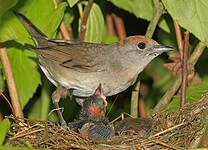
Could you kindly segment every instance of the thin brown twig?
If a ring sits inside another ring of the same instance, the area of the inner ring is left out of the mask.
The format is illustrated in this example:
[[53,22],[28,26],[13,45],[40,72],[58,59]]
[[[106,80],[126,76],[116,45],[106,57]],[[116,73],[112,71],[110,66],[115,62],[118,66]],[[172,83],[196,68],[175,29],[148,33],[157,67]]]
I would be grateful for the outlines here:
[[4,99],[5,99],[9,106],[11,110],[13,115],[15,116],[15,113],[13,107],[10,102],[5,95],[4,95],[2,90],[0,90],[0,95],[2,95]]
[[115,36],[114,35],[114,30],[113,23],[112,14],[107,14],[106,17],[107,25],[108,31],[108,35],[111,37]]
[[[64,39],[67,40],[71,40],[73,39],[70,39],[69,33],[68,32],[66,28],[63,20],[62,20],[60,25],[60,29]],[[55,8],[59,7],[58,6],[58,4],[56,0],[53,0]]]
[[9,92],[11,99],[15,114],[18,117],[22,117],[23,119],[23,114],[22,110],[21,105],[18,94],[15,81],[11,66],[8,56],[7,51],[5,47],[4,48],[2,43],[0,46],[0,54],[1,60],[4,70],[6,78],[9,91]]
[[0,123],[3,119],[3,116],[1,112],[0,113]]
[[126,37],[126,33],[123,21],[120,17],[115,14],[112,14],[112,16],[114,20],[116,27],[118,35],[120,40],[124,39]]
[[82,20],[81,23],[80,37],[80,41],[84,41],[85,37],[86,29],[87,20],[92,6],[94,0],[88,0],[88,4],[85,12]]
[[131,108],[130,113],[132,117],[133,115],[133,118],[137,118],[138,116],[138,100],[139,94],[140,84],[136,84],[136,86],[132,92],[131,97]]
[[148,140],[158,136],[162,134],[164,134],[177,128],[179,128],[179,127],[184,125],[186,123],[183,122],[179,124],[174,126],[162,131],[157,133],[153,135],[148,137],[148,138],[143,140],[142,142],[144,142]]
[[14,139],[22,137],[28,135],[38,132],[45,130],[44,128],[40,128],[42,129],[38,129],[24,134],[19,134],[21,135],[14,136],[8,139],[10,140],[14,140]]
[[70,40],[74,40],[73,31],[71,25],[72,24],[69,24],[68,31],[70,39]]
[[148,116],[147,115],[145,108],[144,100],[141,96],[141,98],[139,98],[139,106],[138,104],[139,108],[139,111],[140,117],[144,118]]
[[188,71],[187,67],[188,57],[188,53],[189,37],[189,33],[187,32],[185,32],[184,37],[184,42],[183,53],[182,68],[182,77],[181,92],[181,96],[180,107],[184,106],[185,105],[186,97],[186,92],[187,84],[188,80],[187,82]]
[[[178,150],[179,150],[179,149],[173,146],[161,141],[156,140],[152,140],[149,142],[153,142],[161,145],[171,149]],[[152,145],[153,145],[153,144],[152,143]]]
[[183,57],[183,41],[182,40],[180,27],[177,21],[175,20],[174,19],[174,24],[176,35],[177,42],[179,51],[181,57],[181,61]]

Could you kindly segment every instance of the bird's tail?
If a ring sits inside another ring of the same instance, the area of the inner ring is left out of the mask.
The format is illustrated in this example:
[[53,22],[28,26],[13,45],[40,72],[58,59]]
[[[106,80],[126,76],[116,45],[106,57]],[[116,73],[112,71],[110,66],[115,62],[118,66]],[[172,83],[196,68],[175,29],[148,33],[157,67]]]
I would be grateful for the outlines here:
[[19,20],[24,26],[30,34],[32,37],[35,43],[37,48],[46,47],[48,47],[48,39],[46,35],[44,34],[36,27],[23,15],[19,13],[15,12],[14,13]]

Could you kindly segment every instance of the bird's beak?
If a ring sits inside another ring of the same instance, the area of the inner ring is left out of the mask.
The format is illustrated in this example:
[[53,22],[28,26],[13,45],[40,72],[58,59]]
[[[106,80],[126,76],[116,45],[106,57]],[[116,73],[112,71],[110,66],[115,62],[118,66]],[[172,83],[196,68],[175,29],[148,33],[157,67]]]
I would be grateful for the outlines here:
[[152,53],[160,54],[164,52],[173,50],[175,50],[171,47],[160,45],[155,45],[154,48],[154,52]]

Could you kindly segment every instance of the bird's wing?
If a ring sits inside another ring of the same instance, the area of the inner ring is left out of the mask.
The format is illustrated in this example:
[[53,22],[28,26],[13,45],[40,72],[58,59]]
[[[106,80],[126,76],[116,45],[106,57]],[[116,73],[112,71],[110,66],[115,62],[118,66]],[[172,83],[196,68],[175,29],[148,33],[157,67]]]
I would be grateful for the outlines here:
[[36,49],[39,55],[44,58],[53,61],[66,68],[73,69],[80,72],[96,72],[101,71],[105,68],[100,67],[105,64],[103,64],[103,59],[100,58],[104,56],[103,55],[104,51],[103,46],[106,46],[103,44],[85,43],[81,43],[71,44],[65,43],[64,45],[63,41],[61,44],[54,46]]

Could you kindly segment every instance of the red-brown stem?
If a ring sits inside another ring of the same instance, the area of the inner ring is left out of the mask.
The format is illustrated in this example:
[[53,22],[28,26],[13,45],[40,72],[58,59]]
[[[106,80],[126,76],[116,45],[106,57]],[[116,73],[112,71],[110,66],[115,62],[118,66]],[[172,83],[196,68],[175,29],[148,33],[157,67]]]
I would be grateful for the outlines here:
[[177,21],[175,20],[174,19],[174,24],[176,35],[177,42],[179,51],[181,57],[181,61],[183,57],[183,41],[182,40],[180,27]]
[[[66,28],[63,20],[62,20],[60,25],[60,29],[64,39],[67,40],[71,40],[73,39],[70,39],[69,33],[68,32]],[[55,8],[59,7],[58,6],[58,4],[56,0],[53,0]]]
[[92,6],[94,0],[88,0],[88,4],[85,12],[83,18],[81,22],[81,26],[80,37],[80,41],[84,41],[85,37],[86,29],[87,20]]
[[70,38],[70,40],[74,40],[74,38],[72,29],[71,24],[69,24],[68,31]]
[[189,32],[185,32],[184,35],[184,43],[183,52],[182,67],[182,78],[181,93],[181,101],[180,105],[181,107],[185,105],[186,97],[187,80],[188,72],[187,65],[188,57],[188,53],[189,37]]
[[3,116],[1,112],[0,115],[0,123],[3,119]]
[[62,21],[60,25],[60,29],[63,36],[64,40],[72,40],[70,37],[70,36],[68,32],[64,23],[64,21]]
[[15,112],[13,108],[13,107],[10,102],[5,95],[4,95],[2,90],[0,90],[0,94],[1,94],[8,104],[12,112],[13,116],[15,116]]
[[15,112],[15,116],[20,117],[24,118],[23,117],[23,114],[19,98],[17,90],[15,81],[14,76],[12,71],[10,62],[8,56],[7,51],[5,47],[2,46],[4,45],[0,45],[0,54],[1,60],[4,70],[6,78],[9,91],[9,92],[11,99],[13,107]]
[[144,103],[144,99],[143,98],[139,98],[139,106],[138,104],[139,108],[139,111],[140,117],[145,118],[147,116]]
[[120,40],[124,39],[126,37],[126,33],[123,21],[121,18],[114,14],[112,14],[113,19],[114,19],[117,31],[118,35]]
[[107,14],[106,17],[107,25],[108,31],[108,35],[111,37],[115,36],[114,35],[114,31],[113,22],[112,15],[111,14]]

